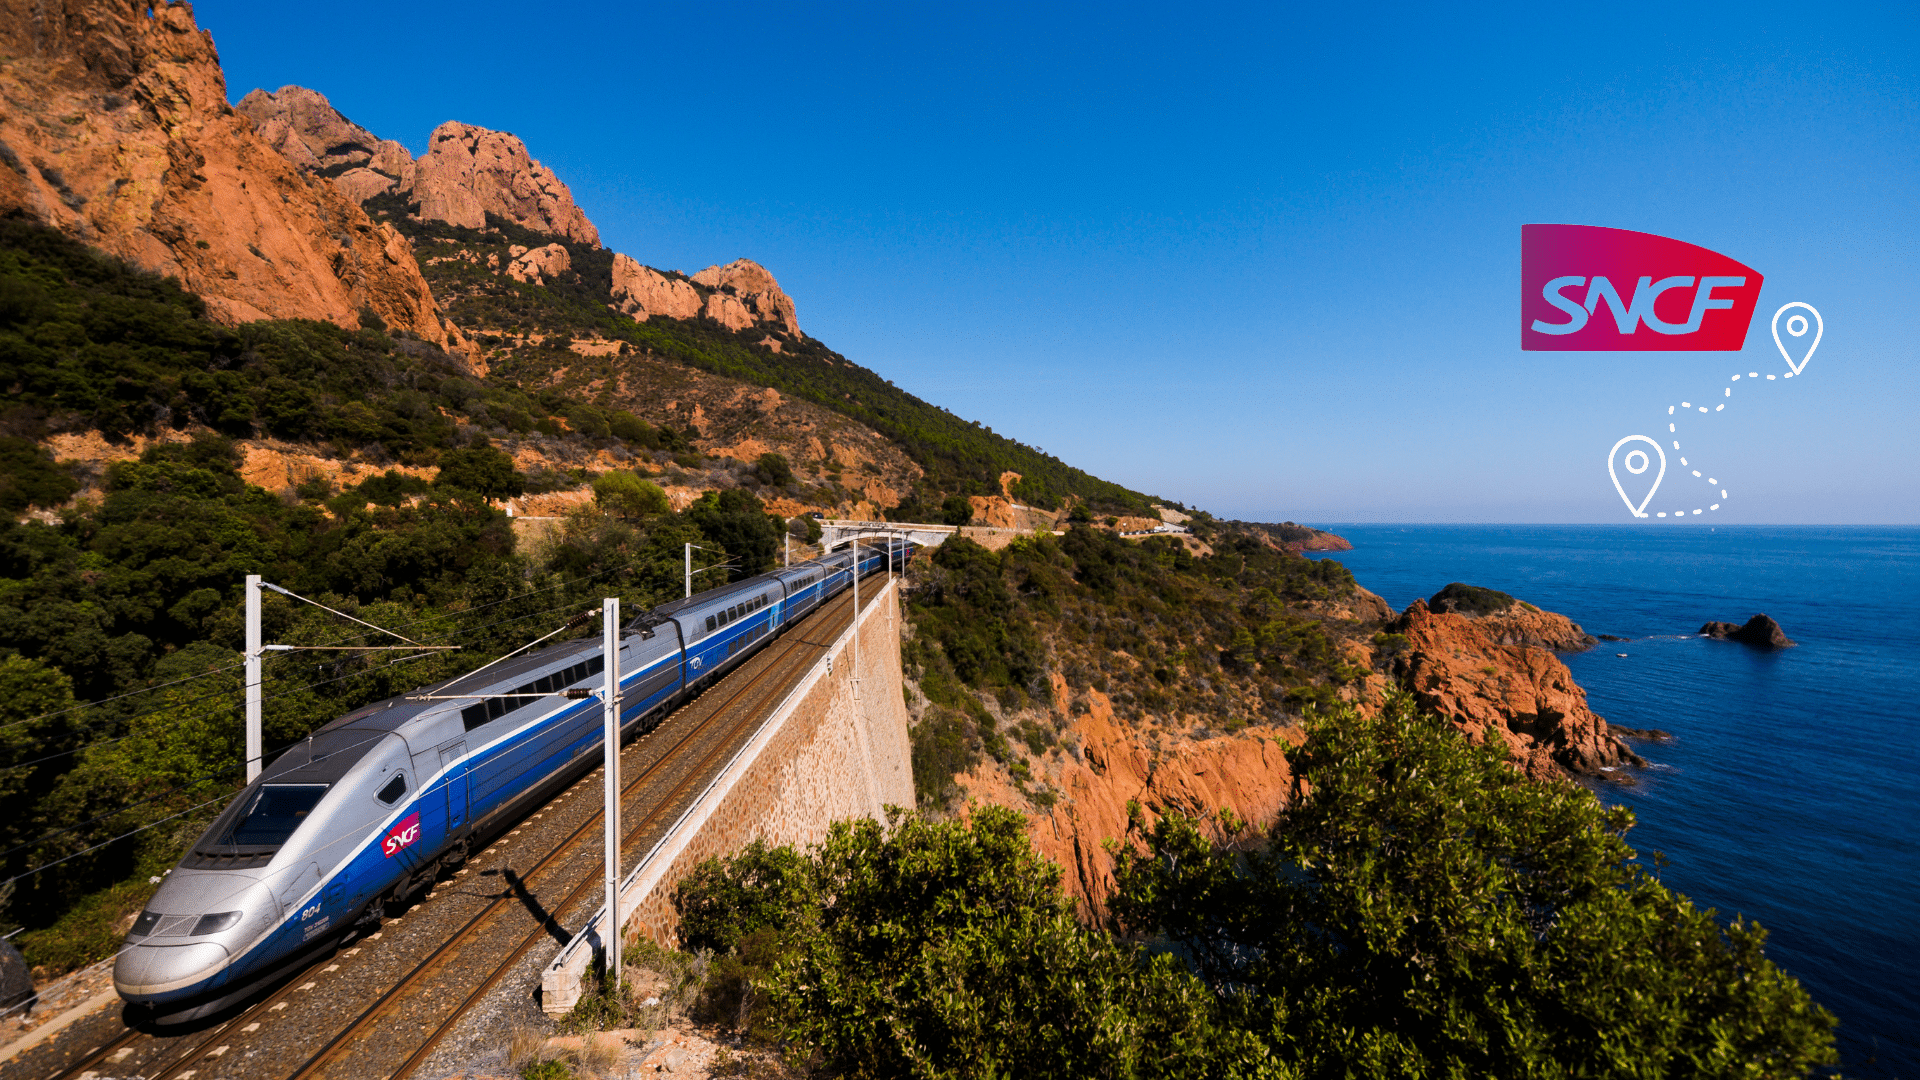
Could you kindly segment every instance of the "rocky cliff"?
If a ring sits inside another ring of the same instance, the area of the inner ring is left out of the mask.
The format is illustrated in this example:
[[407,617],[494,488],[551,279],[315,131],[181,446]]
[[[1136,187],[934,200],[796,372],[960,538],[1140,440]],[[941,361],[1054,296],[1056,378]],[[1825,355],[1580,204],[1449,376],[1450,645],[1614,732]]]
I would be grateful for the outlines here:
[[709,296],[705,314],[731,329],[740,330],[756,324],[773,324],[791,334],[799,335],[794,303],[781,289],[769,271],[756,262],[742,258],[726,265],[709,267],[693,276],[693,281],[714,290]]
[[258,135],[304,172],[330,178],[343,195],[357,203],[396,188],[410,192],[416,175],[411,153],[397,141],[381,139],[346,118],[320,93],[298,86],[284,86],[276,94],[255,88],[234,107],[251,120]]
[[[958,779],[969,798],[1024,809],[1030,814],[1029,835],[1037,851],[1064,869],[1063,885],[1093,918],[1102,916],[1113,891],[1113,857],[1103,842],[1126,835],[1128,801],[1137,801],[1152,819],[1170,808],[1202,818],[1228,808],[1246,820],[1263,825],[1274,820],[1293,795],[1293,777],[1283,752],[1305,738],[1300,727],[1253,725],[1233,734],[1198,737],[1172,729],[1132,726],[1116,718],[1111,698],[1095,689],[1078,696],[1074,718],[1056,717],[1065,727],[1062,748],[1029,762],[1034,775],[1059,794],[1056,804],[1037,808],[1009,782],[1007,774],[988,761]],[[1053,677],[1055,700],[1064,704],[1074,697],[1057,674]]]
[[417,161],[411,196],[418,204],[420,217],[475,229],[484,228],[488,212],[530,229],[595,246],[600,243],[597,230],[573,200],[570,191],[550,169],[530,157],[524,144],[515,136],[449,120],[431,133],[428,153]]
[[1646,764],[1609,732],[1606,721],[1589,709],[1584,691],[1574,681],[1568,668],[1546,647],[1518,642],[1515,624],[1549,635],[1566,633],[1552,623],[1565,617],[1534,611],[1541,619],[1507,621],[1431,611],[1424,600],[1416,600],[1386,630],[1406,637],[1406,646],[1391,660],[1390,673],[1426,708],[1450,718],[1475,743],[1499,739],[1531,778],[1546,779],[1571,775],[1606,776],[1623,764]]
[[207,300],[210,312],[230,324],[262,318],[315,318],[358,327],[364,310],[427,341],[454,346],[404,236],[370,218],[330,184],[310,182],[226,104],[226,89],[212,37],[196,25],[190,6],[87,0],[0,0],[0,213],[23,213],[150,270],[173,275]]
[[531,230],[594,246],[599,244],[598,232],[554,172],[531,157],[524,143],[514,135],[449,120],[430,135],[428,152],[416,161],[399,142],[382,139],[347,119],[318,91],[287,85],[275,93],[255,88],[236,107],[253,122],[259,135],[305,172],[330,179],[345,195],[358,203],[387,192],[403,196],[417,205],[419,217],[474,229],[485,228],[488,213]]

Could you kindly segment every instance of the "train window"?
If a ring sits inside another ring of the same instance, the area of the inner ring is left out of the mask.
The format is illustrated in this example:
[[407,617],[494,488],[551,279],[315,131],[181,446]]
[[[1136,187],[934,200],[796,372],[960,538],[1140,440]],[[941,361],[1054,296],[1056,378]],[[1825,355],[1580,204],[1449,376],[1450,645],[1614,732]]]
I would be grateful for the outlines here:
[[712,632],[717,629],[717,624],[716,617],[711,615],[706,617],[705,623],[707,632]]
[[505,699],[496,697],[487,700],[487,714],[489,720],[499,718],[508,710]]
[[284,844],[317,804],[329,788],[328,784],[268,784],[262,786],[251,805],[221,842],[223,846],[278,846]]
[[544,695],[550,693],[554,688],[553,676],[545,676],[536,681],[534,685],[536,694]]
[[479,702],[462,710],[462,717],[465,730],[470,731],[487,723],[490,718],[488,714],[489,710],[486,702]]
[[604,671],[605,663],[604,655],[596,655],[589,660],[588,665],[588,674],[598,674]]
[[381,803],[391,806],[407,791],[407,781],[404,773],[396,773],[390,781],[377,793],[376,797]]

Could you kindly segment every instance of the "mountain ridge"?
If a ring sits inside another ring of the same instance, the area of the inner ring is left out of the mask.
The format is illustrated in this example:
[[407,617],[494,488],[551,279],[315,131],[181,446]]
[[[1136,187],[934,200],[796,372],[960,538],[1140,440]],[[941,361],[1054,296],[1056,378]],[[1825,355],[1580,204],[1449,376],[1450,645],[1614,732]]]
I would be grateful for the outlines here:
[[443,322],[405,237],[329,187],[310,186],[227,105],[224,77],[210,33],[198,27],[187,4],[155,5],[146,16],[133,5],[77,0],[48,4],[4,0],[0,13],[0,211],[36,219],[146,269],[173,276],[205,300],[210,315],[230,325],[266,318],[312,318],[358,328],[364,314],[458,353],[465,342]]

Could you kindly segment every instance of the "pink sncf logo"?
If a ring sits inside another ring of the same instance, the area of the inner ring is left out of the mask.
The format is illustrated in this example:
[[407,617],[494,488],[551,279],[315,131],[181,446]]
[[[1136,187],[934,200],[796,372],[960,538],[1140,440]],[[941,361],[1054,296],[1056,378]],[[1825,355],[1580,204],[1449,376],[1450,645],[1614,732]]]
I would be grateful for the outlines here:
[[1526,351],[1740,351],[1759,300],[1763,279],[1757,271],[1709,249],[1653,234],[1601,227],[1557,224],[1528,224],[1522,226],[1522,349]]
[[382,841],[382,849],[385,857],[391,858],[405,848],[414,844],[419,840],[421,833],[419,815],[417,811],[399,821],[391,828]]

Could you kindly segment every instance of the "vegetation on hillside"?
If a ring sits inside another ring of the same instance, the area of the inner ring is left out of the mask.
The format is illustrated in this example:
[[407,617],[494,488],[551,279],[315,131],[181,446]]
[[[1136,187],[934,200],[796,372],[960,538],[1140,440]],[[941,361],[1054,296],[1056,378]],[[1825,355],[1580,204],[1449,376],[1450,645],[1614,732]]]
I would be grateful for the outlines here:
[[1833,1060],[1832,1017],[1763,955],[1764,930],[1743,920],[1724,926],[1642,868],[1624,837],[1633,817],[1573,785],[1529,783],[1507,763],[1498,744],[1475,746],[1398,695],[1372,718],[1344,705],[1311,718],[1305,743],[1288,754],[1305,792],[1273,826],[1236,852],[1212,845],[1193,820],[1170,814],[1114,846],[1120,854],[1115,924],[1091,929],[1073,920],[1054,867],[1033,855],[1021,817],[1001,808],[980,808],[968,820],[841,823],[811,852],[760,845],[701,866],[676,892],[686,947],[714,950],[716,1018],[782,1041],[799,1061],[844,1076],[1596,1076],[1800,1077]]
[[969,768],[983,752],[1008,766],[1017,785],[1030,779],[1016,743],[1037,754],[1054,743],[1056,728],[1032,719],[1002,726],[982,697],[995,698],[1005,716],[1037,703],[1053,706],[1051,675],[1058,672],[1070,690],[1095,689],[1110,696],[1121,718],[1161,717],[1168,725],[1233,731],[1250,724],[1300,715],[1308,705],[1334,703],[1341,689],[1371,670],[1349,662],[1341,645],[1375,629],[1319,613],[1317,605],[1353,595],[1351,574],[1338,562],[1301,558],[1241,530],[1213,529],[1213,554],[1198,559],[1172,537],[1126,541],[1105,530],[1079,524],[1060,537],[1022,538],[996,553],[960,536],[949,540],[914,565],[908,604],[912,633],[904,648],[905,668],[932,704],[915,730],[915,779],[924,806],[941,807],[954,795],[952,776]]
[[[631,451],[685,448],[677,435],[562,393],[525,393],[509,380],[475,378],[439,349],[420,341],[388,336],[373,317],[357,332],[314,321],[264,321],[229,329],[205,319],[204,303],[171,280],[138,271],[41,226],[16,219],[0,219],[0,379],[10,391],[0,418],[0,434],[30,441],[56,432],[97,430],[109,440],[203,427],[234,437],[269,437],[308,442],[377,463],[436,465],[442,452],[482,439],[532,434],[585,446],[618,446]],[[45,470],[21,469],[14,443],[0,448],[11,475],[37,476]],[[46,506],[67,496],[30,499]]]
[[[1012,492],[1022,502],[1051,509],[1072,495],[1108,513],[1146,513],[1147,497],[1090,475],[1055,458],[921,400],[811,338],[761,326],[735,332],[706,317],[684,320],[661,317],[639,323],[611,308],[611,251],[530,231],[492,215],[481,230],[411,218],[396,195],[369,202],[415,241],[422,269],[451,319],[496,352],[493,370],[528,385],[552,385],[586,399],[593,384],[611,382],[621,356],[583,357],[566,347],[575,338],[597,338],[814,403],[852,418],[889,438],[926,471],[922,489],[894,514],[896,520],[937,521],[943,496],[999,494],[999,475],[1010,470],[1023,476]],[[559,242],[569,253],[573,270],[543,285],[519,282],[494,268],[508,263],[510,246],[537,247]],[[778,353],[758,343],[771,339],[781,345]],[[710,290],[687,279],[703,296]]]
[[[393,661],[340,653],[274,655],[266,664],[267,740],[272,753],[356,706],[461,672],[545,632],[611,591],[642,607],[680,594],[682,544],[695,541],[742,574],[770,565],[783,527],[748,490],[729,490],[675,515],[633,471],[609,470],[607,505],[590,504],[529,551],[491,500],[595,476],[524,474],[494,440],[535,440],[552,450],[609,451],[641,468],[685,445],[676,434],[553,392],[524,393],[509,381],[474,378],[434,348],[369,327],[349,332],[321,322],[261,322],[230,330],[206,321],[199,299],[40,227],[0,219],[0,372],[11,392],[0,419],[0,496],[10,499],[0,530],[0,914],[31,961],[57,971],[112,953],[119,919],[145,902],[147,878],[165,871],[237,784],[240,772],[240,585],[249,573],[418,640],[462,645],[462,652]],[[343,462],[344,489],[324,475],[290,477],[286,488],[270,492],[242,479],[236,436],[300,439]],[[267,640],[295,644],[391,644],[327,613],[273,594],[264,607]],[[55,463],[36,442],[57,432],[169,438],[91,475]],[[94,492],[70,508],[17,521],[20,509],[64,504],[85,480]],[[437,464],[432,483],[406,469]]]

